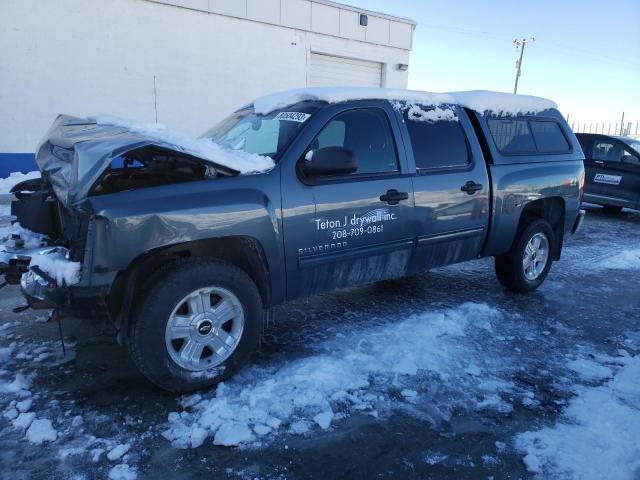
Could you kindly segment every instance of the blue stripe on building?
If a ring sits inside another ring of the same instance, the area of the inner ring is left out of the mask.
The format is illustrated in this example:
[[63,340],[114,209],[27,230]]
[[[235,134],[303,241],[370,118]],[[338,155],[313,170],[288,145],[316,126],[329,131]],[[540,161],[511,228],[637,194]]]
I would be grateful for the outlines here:
[[18,172],[27,173],[31,171],[37,170],[35,159],[35,154],[31,153],[0,153],[0,178],[5,178],[9,176],[11,172]]

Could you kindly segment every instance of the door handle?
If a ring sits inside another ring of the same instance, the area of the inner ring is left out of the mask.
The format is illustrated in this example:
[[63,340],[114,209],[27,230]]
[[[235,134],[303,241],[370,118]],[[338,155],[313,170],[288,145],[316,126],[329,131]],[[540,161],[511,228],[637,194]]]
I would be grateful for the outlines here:
[[604,161],[600,160],[596,160],[593,162],[597,165],[602,166],[604,165]]
[[472,181],[467,181],[460,189],[461,189],[461,191],[465,192],[470,195],[474,194],[474,193],[483,189],[483,185],[476,183]]
[[390,189],[384,194],[379,197],[380,201],[388,203],[390,205],[397,205],[400,201],[407,200],[409,197],[407,192],[400,192],[395,189]]

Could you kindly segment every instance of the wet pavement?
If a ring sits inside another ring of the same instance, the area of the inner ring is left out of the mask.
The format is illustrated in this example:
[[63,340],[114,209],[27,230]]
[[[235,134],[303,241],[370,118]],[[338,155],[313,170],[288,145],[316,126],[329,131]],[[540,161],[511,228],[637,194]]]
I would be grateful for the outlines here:
[[[562,260],[554,264],[547,280],[538,291],[524,296],[506,292],[495,279],[492,259],[478,260],[416,276],[328,294],[276,308],[274,318],[250,366],[229,382],[227,390],[179,398],[155,389],[136,370],[125,351],[114,342],[111,326],[66,318],[61,326],[69,349],[65,358],[61,352],[57,322],[47,322],[47,312],[11,312],[23,303],[16,286],[0,289],[0,478],[107,478],[114,466],[124,464],[140,478],[528,478],[532,475],[513,439],[519,434],[556,424],[578,385],[602,385],[604,378],[584,378],[570,363],[640,353],[640,268],[632,263],[640,246],[640,213],[628,211],[614,217],[591,207],[581,233],[566,243]],[[279,415],[279,425],[233,448],[214,445],[211,433],[197,448],[179,448],[181,430],[167,435],[172,425],[188,428],[201,424],[216,398],[225,397],[232,411],[241,416],[254,407]],[[27,410],[51,421],[58,439],[40,445],[29,442],[10,412],[24,399],[33,400]],[[366,383],[340,381],[337,388],[301,383],[297,391],[289,382],[292,374],[335,368],[338,375],[364,376]],[[272,378],[274,395],[313,399],[287,412],[259,404],[278,401],[261,393]],[[334,415],[329,428],[321,428],[313,420],[319,409],[330,408]],[[105,454],[121,443],[130,445],[124,456],[110,461]],[[415,363],[407,370],[402,364],[403,358]]]

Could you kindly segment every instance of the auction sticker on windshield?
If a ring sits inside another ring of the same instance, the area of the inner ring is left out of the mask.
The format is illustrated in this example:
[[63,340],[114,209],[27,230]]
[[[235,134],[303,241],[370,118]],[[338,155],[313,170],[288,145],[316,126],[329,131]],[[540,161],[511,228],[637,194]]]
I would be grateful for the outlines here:
[[273,120],[291,121],[301,123],[305,122],[310,116],[310,114],[301,112],[280,112]]

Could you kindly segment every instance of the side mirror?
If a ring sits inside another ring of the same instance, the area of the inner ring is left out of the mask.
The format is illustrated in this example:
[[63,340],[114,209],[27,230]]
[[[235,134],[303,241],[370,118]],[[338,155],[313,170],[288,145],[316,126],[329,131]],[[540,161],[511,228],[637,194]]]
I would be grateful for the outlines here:
[[302,163],[302,169],[305,174],[310,177],[350,174],[356,172],[358,167],[354,152],[352,150],[342,147],[326,147],[316,150],[310,150],[306,155]]
[[640,164],[640,159],[636,156],[630,154],[626,154],[621,157],[621,162],[624,163],[636,164]]

